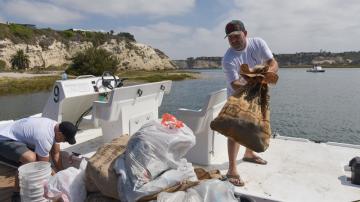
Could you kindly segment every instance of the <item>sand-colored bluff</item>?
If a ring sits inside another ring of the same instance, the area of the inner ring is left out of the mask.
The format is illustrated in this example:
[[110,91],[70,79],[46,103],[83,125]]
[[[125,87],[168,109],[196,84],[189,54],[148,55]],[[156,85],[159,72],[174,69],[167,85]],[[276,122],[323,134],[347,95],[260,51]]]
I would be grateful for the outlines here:
[[[79,42],[71,41],[67,44],[54,40],[48,47],[42,47],[40,44],[41,38],[32,45],[23,43],[13,43],[10,39],[0,40],[0,60],[6,61],[7,68],[11,67],[10,61],[12,56],[16,53],[17,50],[22,50],[29,56],[30,64],[30,68],[38,67],[45,68],[52,66],[59,66],[71,63],[71,59],[77,52],[86,50],[85,49],[93,46],[92,42]],[[162,52],[147,45],[125,40],[119,41],[112,39],[97,47],[102,48],[114,54],[120,61],[118,68],[120,70],[128,69],[129,70],[150,70],[171,69],[175,69],[176,65]]]

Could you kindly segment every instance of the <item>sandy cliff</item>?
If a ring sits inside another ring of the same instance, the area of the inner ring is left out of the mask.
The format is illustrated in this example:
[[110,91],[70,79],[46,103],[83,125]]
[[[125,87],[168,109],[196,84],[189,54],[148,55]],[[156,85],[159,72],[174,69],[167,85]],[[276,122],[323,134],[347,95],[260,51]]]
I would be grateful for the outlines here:
[[[15,44],[10,39],[0,40],[0,59],[6,62],[8,68],[10,68],[10,63],[11,57],[15,54],[17,50],[23,50],[29,56],[30,64],[30,68],[38,67],[45,68],[52,66],[57,66],[66,65],[71,63],[71,59],[77,52],[85,50],[85,49],[93,46],[92,42],[77,42],[71,41],[67,44],[55,40],[48,47],[44,48],[40,45],[38,40],[34,45],[21,43]],[[111,52],[119,59],[120,63],[118,69],[145,70],[172,69],[177,68],[164,53],[147,45],[135,42],[111,40],[110,41],[98,46]]]

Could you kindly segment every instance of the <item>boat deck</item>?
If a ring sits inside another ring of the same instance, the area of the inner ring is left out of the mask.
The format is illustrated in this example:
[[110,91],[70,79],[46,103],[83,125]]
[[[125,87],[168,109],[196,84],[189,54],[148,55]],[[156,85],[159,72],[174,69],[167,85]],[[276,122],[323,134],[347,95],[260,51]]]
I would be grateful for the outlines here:
[[[351,176],[351,172],[346,170],[349,161],[354,157],[360,155],[360,146],[331,143],[315,143],[305,139],[282,137],[282,136],[271,140],[270,146],[266,152],[259,154],[268,161],[268,165],[259,165],[242,161],[241,158],[245,149],[241,147],[238,159],[238,170],[245,183],[245,187],[236,187],[235,191],[244,194],[263,197],[267,199],[281,201],[353,201],[360,200],[360,186],[351,184],[348,178]],[[66,144],[62,145],[62,149],[72,152],[80,153],[87,157],[91,156],[97,147],[102,144],[101,129],[92,129],[85,132],[80,132],[77,137],[79,144],[72,146]],[[228,166],[226,139],[225,137],[215,142],[215,157],[212,165],[204,167],[208,169],[219,169],[224,174],[226,173]],[[85,141],[88,139],[94,139],[90,141]]]
[[[267,151],[260,155],[269,162],[267,165],[258,165],[238,160],[238,170],[245,183],[245,187],[236,187],[235,191],[246,194],[254,195],[281,201],[353,201],[360,200],[360,186],[351,184],[348,178],[352,174],[344,169],[350,160],[354,157],[360,154],[360,148],[353,148],[340,146],[336,146],[323,143],[320,144],[300,139],[271,139],[270,146]],[[225,173],[228,165],[226,151],[223,156],[217,156],[215,160],[216,164],[208,167],[221,169]],[[244,151],[243,147],[239,158],[240,160]]]
[[14,192],[15,179],[16,169],[2,164],[0,164],[0,201],[2,202],[6,202],[11,201],[11,197],[13,190]]
[[[241,158],[245,149],[241,147],[238,159],[238,170],[245,183],[245,187],[236,187],[234,191],[248,195],[257,196],[266,199],[276,201],[353,201],[360,200],[360,186],[351,184],[348,178],[352,175],[346,170],[346,166],[353,157],[360,155],[360,146],[356,145],[338,145],[330,143],[315,143],[304,139],[280,137],[271,140],[270,146],[266,152],[259,154],[268,161],[268,165],[259,165],[242,161]],[[78,145],[61,144],[62,149],[66,151],[80,153],[84,157],[89,157],[95,153],[97,147],[103,143],[100,129],[92,129],[84,131],[78,133],[77,138]],[[226,173],[228,166],[226,139],[222,137],[221,141],[217,141],[215,147],[215,157],[212,165],[203,167],[209,169],[219,169],[224,174]],[[0,201],[6,201],[11,194],[10,188],[13,186],[13,176],[16,170],[6,167],[0,166]]]

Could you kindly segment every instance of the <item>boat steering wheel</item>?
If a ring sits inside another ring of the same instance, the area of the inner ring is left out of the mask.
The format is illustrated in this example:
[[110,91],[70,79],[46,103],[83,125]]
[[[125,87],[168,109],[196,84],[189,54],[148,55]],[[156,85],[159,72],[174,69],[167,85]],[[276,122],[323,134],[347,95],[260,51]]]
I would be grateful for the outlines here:
[[[113,73],[109,72],[110,71],[107,71],[103,72],[103,73],[101,77],[102,81],[102,86],[103,86],[111,90],[112,90],[116,87],[118,86],[118,81]],[[103,78],[106,76],[110,76],[114,78],[107,79]],[[114,86],[110,83],[113,81],[114,81]]]

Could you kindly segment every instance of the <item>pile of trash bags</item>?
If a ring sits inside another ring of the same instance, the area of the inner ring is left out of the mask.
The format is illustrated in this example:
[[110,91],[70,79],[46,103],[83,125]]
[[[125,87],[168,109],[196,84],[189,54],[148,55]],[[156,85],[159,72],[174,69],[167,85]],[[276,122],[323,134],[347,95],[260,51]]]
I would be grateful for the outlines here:
[[[195,145],[195,137],[191,129],[171,115],[165,114],[162,120],[149,122],[141,127],[134,135],[130,136],[124,135],[115,139],[110,143],[102,145],[97,151],[95,155],[88,159],[86,166],[83,162],[80,169],[69,168],[56,174],[53,180],[49,182],[47,190],[49,198],[54,199],[60,198],[64,201],[93,201],[86,197],[86,192],[92,192],[101,193],[105,200],[106,196],[110,200],[116,199],[122,201],[146,201],[155,200],[163,202],[182,201],[237,201],[234,195],[234,188],[232,184],[226,181],[222,181],[216,178],[221,178],[220,172],[207,172],[203,169],[199,168],[194,169],[192,165],[184,157],[189,150]],[[60,173],[74,173],[71,177]],[[100,201],[98,194],[95,201]]]
[[183,158],[186,154],[195,144],[195,137],[191,129],[184,125],[181,127],[171,127],[164,125],[158,121],[151,121],[140,128],[129,140],[126,151],[117,159],[114,168],[119,175],[118,182],[118,191],[121,198],[125,198],[129,201],[134,201],[144,196],[160,191],[164,188],[172,186],[184,180],[188,180],[197,181],[192,165]]

